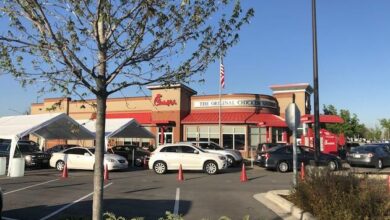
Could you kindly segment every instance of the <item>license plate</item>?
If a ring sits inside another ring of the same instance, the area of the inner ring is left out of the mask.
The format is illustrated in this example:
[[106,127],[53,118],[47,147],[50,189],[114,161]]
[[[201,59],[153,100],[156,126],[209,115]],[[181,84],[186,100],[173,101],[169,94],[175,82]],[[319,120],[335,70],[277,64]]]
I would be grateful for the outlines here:
[[360,158],[362,156],[359,154],[354,154],[354,158]]

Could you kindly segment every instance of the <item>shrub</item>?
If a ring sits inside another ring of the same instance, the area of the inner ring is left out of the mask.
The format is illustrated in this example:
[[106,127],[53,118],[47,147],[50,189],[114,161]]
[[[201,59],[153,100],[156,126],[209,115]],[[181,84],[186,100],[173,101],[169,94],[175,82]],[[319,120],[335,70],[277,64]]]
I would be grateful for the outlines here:
[[338,219],[343,220],[354,219],[390,219],[390,195],[388,191],[386,181],[382,180],[375,180],[367,178],[359,178],[351,174],[345,175],[338,175],[332,172],[325,170],[318,170],[307,173],[305,181],[299,181],[297,185],[293,190],[290,196],[291,201],[303,210],[311,213],[319,219]]

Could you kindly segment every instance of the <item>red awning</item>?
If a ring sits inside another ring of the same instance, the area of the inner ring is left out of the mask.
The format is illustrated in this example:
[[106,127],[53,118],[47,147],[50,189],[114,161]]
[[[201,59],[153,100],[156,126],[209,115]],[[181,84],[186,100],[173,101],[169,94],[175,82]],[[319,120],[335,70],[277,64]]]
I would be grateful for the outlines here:
[[[344,123],[344,121],[340,116],[334,115],[320,115],[320,123]],[[308,123],[313,123],[314,121],[314,115],[310,115],[306,114],[306,115],[301,116],[301,122]]]
[[[279,116],[271,114],[259,114],[251,112],[221,112],[221,122],[225,124],[255,124],[263,126],[278,127],[287,127],[286,123],[285,123],[284,119]],[[219,112],[198,112],[196,113],[191,113],[181,121],[184,124],[215,124],[219,123]]]
[[106,116],[107,119],[120,118],[134,118],[138,123],[143,124],[152,124],[151,113],[107,113]]

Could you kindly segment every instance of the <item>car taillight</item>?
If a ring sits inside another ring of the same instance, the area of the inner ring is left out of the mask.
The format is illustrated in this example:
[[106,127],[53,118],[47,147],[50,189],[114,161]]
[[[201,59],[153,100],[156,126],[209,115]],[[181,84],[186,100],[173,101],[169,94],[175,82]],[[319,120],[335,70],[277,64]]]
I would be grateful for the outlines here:
[[371,153],[370,152],[367,156],[371,158],[372,157],[375,155]]
[[265,157],[267,161],[270,157],[270,154],[268,153],[267,154],[266,152]]

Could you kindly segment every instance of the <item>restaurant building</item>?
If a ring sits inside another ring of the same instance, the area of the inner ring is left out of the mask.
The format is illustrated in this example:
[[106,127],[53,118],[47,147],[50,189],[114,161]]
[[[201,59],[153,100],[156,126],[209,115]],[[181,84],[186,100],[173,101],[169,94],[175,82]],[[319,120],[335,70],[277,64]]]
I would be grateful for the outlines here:
[[[277,85],[271,85],[272,95],[240,93],[232,94],[212,95],[197,95],[196,91],[182,84],[173,85],[166,87],[157,85],[148,87],[152,96],[138,97],[111,98],[107,100],[107,118],[134,118],[143,126],[155,135],[156,139],[119,139],[111,140],[111,145],[122,144],[133,144],[141,146],[157,146],[163,143],[174,143],[187,140],[212,141],[219,143],[226,148],[240,150],[246,157],[251,146],[256,146],[260,143],[266,142],[283,143],[289,142],[290,133],[284,120],[284,114],[286,106],[294,100],[303,115],[310,113],[310,96],[312,92],[311,86],[306,83],[299,84]],[[51,112],[63,112],[75,119],[92,119],[96,117],[95,107],[96,100],[79,101],[68,98],[49,98],[40,103],[34,103],[31,107],[31,114],[37,114]],[[56,140],[45,143],[49,147],[59,142],[66,142],[66,140]],[[221,128],[219,124],[219,109],[221,105]]]

